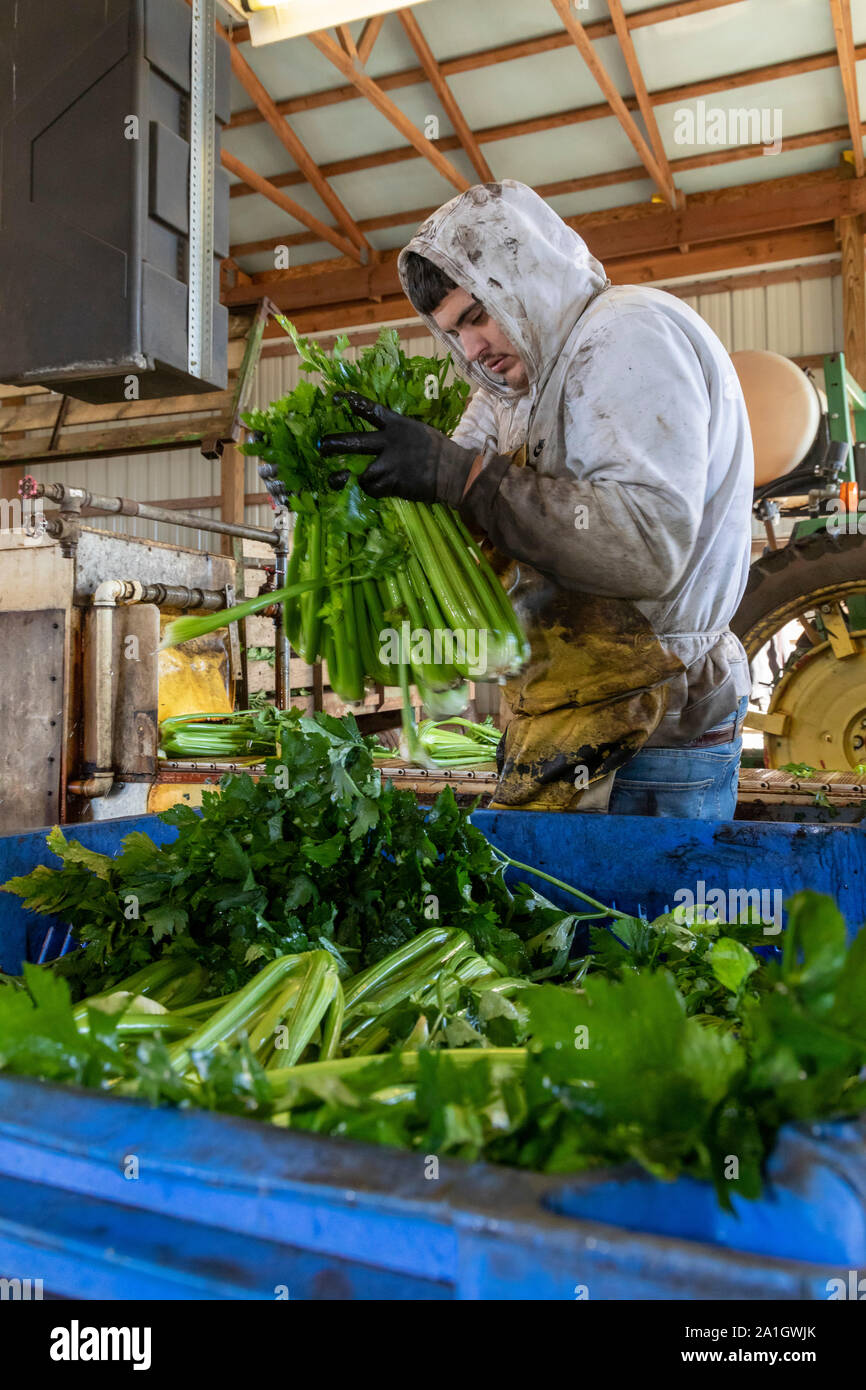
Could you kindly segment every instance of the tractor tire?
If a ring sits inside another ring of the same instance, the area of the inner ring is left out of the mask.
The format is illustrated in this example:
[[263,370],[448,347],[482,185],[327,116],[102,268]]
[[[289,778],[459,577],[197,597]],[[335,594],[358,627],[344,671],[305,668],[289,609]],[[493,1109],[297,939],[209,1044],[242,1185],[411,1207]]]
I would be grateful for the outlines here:
[[730,626],[743,643],[751,661],[763,646],[785,623],[821,601],[838,600],[849,594],[866,592],[866,534],[844,534],[837,536],[828,531],[816,532],[775,551],[770,551],[752,563],[745,593]]

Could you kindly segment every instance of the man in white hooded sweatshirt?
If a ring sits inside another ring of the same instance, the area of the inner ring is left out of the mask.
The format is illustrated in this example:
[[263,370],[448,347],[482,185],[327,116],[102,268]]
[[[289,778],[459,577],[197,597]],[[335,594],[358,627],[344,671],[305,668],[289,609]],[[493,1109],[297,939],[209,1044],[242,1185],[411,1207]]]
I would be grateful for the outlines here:
[[699,316],[675,297],[646,287],[612,286],[580,237],[531,189],[515,181],[472,187],[431,216],[400,255],[399,270],[407,295],[433,332],[453,353],[457,367],[479,385],[452,439],[354,395],[349,402],[378,432],[322,440],[322,454],[375,453],[360,482],[370,494],[449,503],[513,563],[508,586],[533,644],[529,670],[506,691],[515,714],[506,735],[496,805],[729,819],[734,815],[742,722],[750,686],[747,656],[728,625],[745,588],[749,560],[753,459],[748,417],[736,374],[723,345]]

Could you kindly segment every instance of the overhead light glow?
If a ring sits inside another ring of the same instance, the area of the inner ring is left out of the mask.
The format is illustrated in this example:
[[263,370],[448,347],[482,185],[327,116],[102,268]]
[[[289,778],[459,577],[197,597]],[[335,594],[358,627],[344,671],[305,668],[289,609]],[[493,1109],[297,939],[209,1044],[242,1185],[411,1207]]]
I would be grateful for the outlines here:
[[[253,47],[303,35],[404,8],[406,0],[234,0],[249,18],[250,39]],[[416,5],[425,0],[414,0]]]

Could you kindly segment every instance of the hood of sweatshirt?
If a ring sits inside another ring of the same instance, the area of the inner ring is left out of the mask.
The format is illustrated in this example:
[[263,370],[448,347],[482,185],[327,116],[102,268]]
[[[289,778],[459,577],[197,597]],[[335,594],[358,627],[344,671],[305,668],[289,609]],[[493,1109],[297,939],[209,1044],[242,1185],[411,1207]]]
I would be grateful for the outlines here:
[[[602,266],[590,253],[583,239],[532,189],[518,181],[508,180],[475,186],[445,204],[422,225],[400,255],[397,267],[405,290],[407,254],[414,251],[434,263],[459,286],[478,299],[503,330],[524,361],[529,377],[529,389],[541,387],[585,307],[609,283]],[[526,394],[526,388],[516,390],[478,364],[468,362],[457,343],[440,330],[431,315],[421,315],[431,332],[451,353],[461,372],[496,395],[512,399]]]

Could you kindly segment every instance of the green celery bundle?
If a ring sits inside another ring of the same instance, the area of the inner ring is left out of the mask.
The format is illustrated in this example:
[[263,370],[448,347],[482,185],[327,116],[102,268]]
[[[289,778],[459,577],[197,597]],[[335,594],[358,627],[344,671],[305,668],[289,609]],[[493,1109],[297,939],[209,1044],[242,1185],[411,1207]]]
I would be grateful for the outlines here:
[[[415,685],[423,704],[438,717],[460,713],[468,698],[466,679],[496,680],[518,671],[526,656],[525,639],[504,590],[456,512],[444,506],[368,497],[357,482],[370,460],[363,456],[322,460],[317,443],[326,434],[372,428],[333,399],[338,391],[353,390],[450,434],[460,420],[469,389],[465,382],[446,382],[451,358],[406,357],[395,330],[383,330],[377,342],[353,361],[347,359],[348,338],[339,338],[330,356],[315,343],[299,337],[290,321],[278,317],[298,349],[303,372],[319,374],[319,384],[303,380],[288,396],[242,417],[254,436],[241,450],[276,466],[296,519],[286,587],[220,613],[180,619],[171,626],[163,644],[182,642],[281,601],[290,644],[309,663],[327,660],[331,685],[348,704],[362,701],[366,685],[401,685],[407,707],[410,683]],[[347,485],[335,493],[327,484],[330,474],[343,468],[351,472]]]
[[205,712],[173,717],[162,721],[159,727],[161,754],[173,758],[257,758],[275,756],[276,742],[273,728],[266,727],[260,711],[247,710],[230,713]]
[[404,755],[427,769],[496,769],[496,751],[502,735],[490,718],[480,723],[457,717],[444,720],[422,720],[418,726],[416,739],[405,740]]

